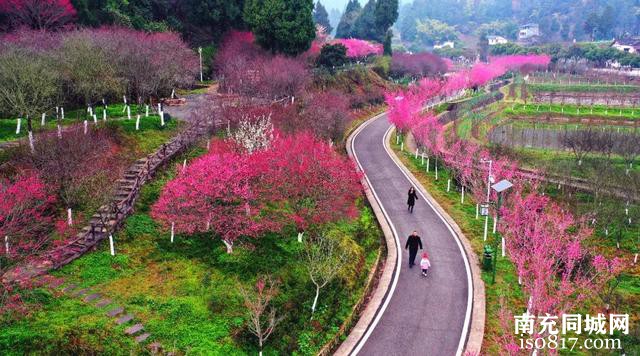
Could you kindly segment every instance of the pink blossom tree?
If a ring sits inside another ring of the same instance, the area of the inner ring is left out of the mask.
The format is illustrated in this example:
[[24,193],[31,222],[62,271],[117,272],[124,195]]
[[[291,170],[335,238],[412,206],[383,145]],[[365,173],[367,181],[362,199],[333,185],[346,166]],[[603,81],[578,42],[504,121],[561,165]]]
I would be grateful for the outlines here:
[[49,241],[49,234],[47,233],[53,222],[52,215],[52,209],[56,198],[49,194],[44,183],[35,174],[27,174],[18,177],[11,181],[7,179],[0,179],[0,236],[2,240],[2,251],[9,259],[13,260],[30,255],[41,249]]
[[360,177],[351,161],[335,152],[328,143],[320,141],[310,134],[303,133],[285,137],[281,137],[276,140],[270,150],[260,152],[255,158],[255,170],[263,172],[260,181],[260,191],[263,198],[278,208],[273,213],[285,222],[293,221],[298,231],[298,239],[301,240],[303,232],[310,227],[351,218],[357,216],[356,199],[360,196],[362,188],[359,182]]
[[383,51],[382,45],[380,44],[358,39],[351,38],[349,39],[337,39],[329,43],[334,44],[340,44],[344,45],[347,49],[347,56],[353,58],[362,58],[366,57],[370,55],[381,55]]
[[166,185],[152,210],[152,216],[166,226],[173,226],[176,232],[189,233],[207,233],[209,228],[225,245],[228,253],[232,253],[234,242],[240,237],[254,238],[271,229],[277,228],[275,220],[267,219],[260,213],[265,201],[257,194],[256,185],[259,173],[251,165],[251,155],[244,155],[232,152],[222,151],[208,154],[196,160],[174,179]]
[[0,12],[5,13],[15,27],[25,26],[33,29],[42,30],[51,30],[59,28],[75,19],[76,11],[70,0],[0,0]]
[[385,93],[385,98],[386,102],[389,107],[388,116],[389,121],[402,133],[406,132],[411,126],[415,114],[418,114],[422,106],[422,97],[418,92],[411,90],[390,92]]

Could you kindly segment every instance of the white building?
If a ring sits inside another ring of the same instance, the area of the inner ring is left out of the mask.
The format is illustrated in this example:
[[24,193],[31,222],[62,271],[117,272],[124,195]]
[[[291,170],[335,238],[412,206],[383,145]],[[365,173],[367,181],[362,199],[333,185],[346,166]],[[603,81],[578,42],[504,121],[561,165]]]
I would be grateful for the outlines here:
[[509,41],[505,38],[501,36],[488,35],[487,38],[489,47],[490,46],[501,44],[505,44]]
[[531,38],[534,37],[540,36],[539,24],[535,23],[529,23],[531,24],[527,24],[520,26],[518,34],[518,39],[521,40],[526,40]]
[[440,49],[448,47],[449,48],[454,48],[455,46],[454,42],[452,41],[447,41],[441,44],[435,44],[433,47],[433,49]]
[[636,38],[630,38],[626,39],[623,39],[615,40],[612,45],[612,47],[617,49],[623,52],[634,53],[638,53],[640,49],[640,39]]

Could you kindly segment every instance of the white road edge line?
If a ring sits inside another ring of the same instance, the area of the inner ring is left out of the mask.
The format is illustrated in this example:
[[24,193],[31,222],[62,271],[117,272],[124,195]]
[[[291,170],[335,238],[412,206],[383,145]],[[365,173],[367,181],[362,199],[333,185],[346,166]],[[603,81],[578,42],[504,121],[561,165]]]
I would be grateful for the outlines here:
[[[467,337],[472,309],[473,303],[473,285],[472,276],[468,259],[459,237],[454,231],[450,225],[446,220],[424,195],[420,189],[417,190],[423,198],[446,226],[455,239],[458,246],[463,257],[467,276],[468,289],[467,302],[467,308],[463,328],[456,355],[460,356],[464,350],[465,342]],[[414,184],[416,182],[405,172],[406,168],[397,163],[393,158],[387,144],[389,136],[393,130],[393,126],[390,126],[383,138],[383,142],[385,150],[392,160],[410,182]]]
[[368,186],[378,203],[388,223],[392,230],[396,244],[397,250],[397,257],[394,276],[390,291],[387,295],[382,307],[378,310],[375,318],[368,328],[364,336],[358,341],[357,345],[351,353],[353,356],[357,355],[368,339],[380,320],[390,301],[396,288],[401,268],[402,252],[401,252],[399,236],[395,227],[365,172],[358,158],[355,148],[355,142],[357,137],[361,131],[374,121],[387,113],[385,112],[369,120],[358,128],[351,141],[351,150],[358,166],[368,184]]

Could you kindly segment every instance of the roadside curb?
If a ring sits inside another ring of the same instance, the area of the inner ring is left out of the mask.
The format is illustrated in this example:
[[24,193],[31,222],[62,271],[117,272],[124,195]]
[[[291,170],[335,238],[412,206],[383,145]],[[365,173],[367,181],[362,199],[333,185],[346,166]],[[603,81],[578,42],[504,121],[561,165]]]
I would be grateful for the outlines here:
[[[341,344],[333,355],[347,355],[351,354],[367,331],[377,314],[384,301],[393,280],[393,276],[398,256],[396,242],[389,224],[385,217],[379,204],[372,192],[367,180],[363,176],[362,183],[368,200],[385,237],[385,245],[387,251],[386,258],[383,264],[381,276],[375,289],[371,294],[371,298],[364,308],[356,324],[346,338]],[[386,111],[365,121],[355,130],[350,134],[346,142],[346,147],[349,157],[357,162],[351,148],[351,144],[354,137],[370,122],[386,114]]]
[[[486,318],[486,304],[485,287],[484,282],[481,277],[480,264],[477,254],[473,250],[469,241],[455,221],[429,193],[407,167],[401,161],[394,150],[390,147],[389,142],[385,139],[385,145],[392,154],[391,157],[407,174],[415,185],[438,211],[453,229],[460,239],[469,262],[472,274],[473,288],[473,305],[471,319],[471,323],[464,352],[465,355],[479,355],[482,347],[482,343],[484,335],[484,326]],[[407,149],[415,153],[416,147],[413,137],[409,134],[406,139]]]

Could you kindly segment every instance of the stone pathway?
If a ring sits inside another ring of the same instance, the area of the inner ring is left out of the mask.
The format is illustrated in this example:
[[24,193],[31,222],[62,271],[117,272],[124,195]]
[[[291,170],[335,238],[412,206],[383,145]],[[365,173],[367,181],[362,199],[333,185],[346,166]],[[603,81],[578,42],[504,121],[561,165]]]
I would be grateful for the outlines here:
[[[66,283],[63,278],[57,278],[50,276],[42,276],[40,280],[51,278],[51,280],[43,284],[52,290],[60,290],[69,297],[74,298],[82,298],[81,300],[86,303],[101,309],[110,306],[105,315],[113,319],[115,324],[119,326],[122,325],[127,326],[124,332],[127,335],[133,337],[137,344],[146,344],[152,338],[152,334],[146,331],[144,325],[140,322],[136,322],[134,314],[129,313],[125,313],[125,308],[121,306],[115,305],[111,299],[104,297],[99,293],[92,290],[92,288],[80,288],[77,284],[71,283]],[[171,352],[164,352],[161,342],[155,341],[150,343],[145,347],[153,354],[160,354],[167,355],[174,354]]]

